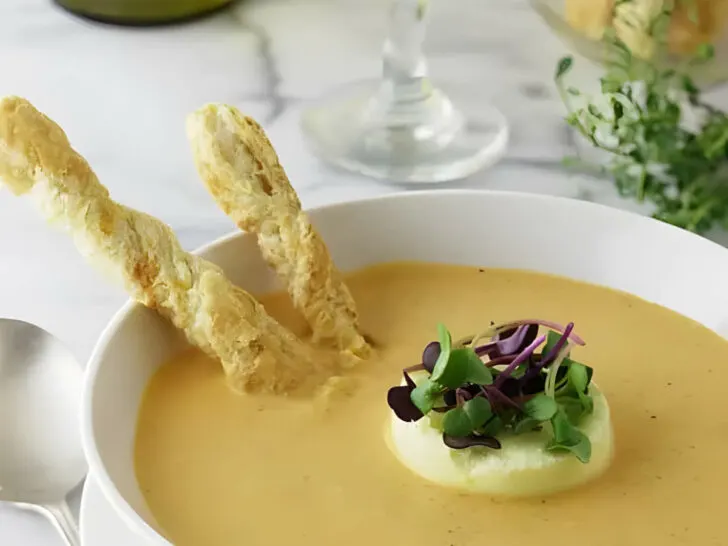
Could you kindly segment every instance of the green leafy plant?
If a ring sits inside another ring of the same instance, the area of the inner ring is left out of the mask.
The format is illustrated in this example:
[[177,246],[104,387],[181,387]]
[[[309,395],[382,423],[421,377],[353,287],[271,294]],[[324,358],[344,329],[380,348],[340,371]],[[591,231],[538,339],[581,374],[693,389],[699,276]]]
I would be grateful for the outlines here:
[[[598,168],[613,178],[620,195],[653,204],[655,218],[693,232],[702,233],[715,226],[728,227],[728,117],[726,113],[706,103],[700,90],[684,69],[665,69],[635,56],[610,28],[605,34],[604,41],[609,53],[606,74],[601,80],[601,93],[593,98],[566,84],[566,77],[573,65],[572,57],[565,57],[558,63],[555,80],[563,100],[569,111],[567,122],[596,147],[611,154],[608,163]],[[663,43],[674,2],[667,2],[649,29],[657,43]],[[714,56],[713,47],[705,44],[685,66],[710,61]],[[582,163],[572,158],[567,158],[567,163]],[[694,120],[693,127],[688,121],[688,117]]]
[[[393,387],[388,392],[388,405],[401,420],[412,422],[428,416],[431,425],[442,430],[444,444],[453,449],[481,446],[498,449],[503,434],[523,434],[547,428],[554,432],[544,449],[556,452],[569,452],[585,463],[589,461],[591,450],[590,441],[578,428],[583,418],[593,411],[593,400],[589,391],[593,370],[570,358],[571,347],[585,344],[573,331],[573,323],[563,326],[545,321],[519,321],[490,328],[480,335],[466,337],[454,343],[448,330],[441,324],[438,328],[438,339],[425,346],[421,364],[403,370],[405,384]],[[409,374],[421,371],[427,375],[416,383]],[[541,327],[547,328],[547,334],[538,335]]]

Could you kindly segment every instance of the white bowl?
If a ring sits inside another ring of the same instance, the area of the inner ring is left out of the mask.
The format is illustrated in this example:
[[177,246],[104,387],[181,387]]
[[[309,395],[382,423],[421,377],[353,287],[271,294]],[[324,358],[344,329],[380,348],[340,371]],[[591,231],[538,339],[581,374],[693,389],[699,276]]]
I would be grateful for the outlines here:
[[[728,250],[705,239],[654,220],[594,204],[574,200],[508,192],[432,191],[401,194],[320,208],[310,212],[312,220],[328,244],[336,263],[345,271],[380,262],[412,260],[535,270],[564,276],[622,290],[674,310],[705,325],[726,338],[728,334]],[[153,372],[183,344],[181,337],[166,321],[139,305],[131,303],[122,308],[104,332],[90,360],[84,394],[82,428],[84,446],[91,470],[108,500],[130,527],[153,545],[170,545],[154,528],[153,521],[134,476],[133,453],[137,413],[144,388]],[[257,294],[278,287],[261,258],[252,236],[236,233],[200,249],[199,254],[221,266],[233,281]]]

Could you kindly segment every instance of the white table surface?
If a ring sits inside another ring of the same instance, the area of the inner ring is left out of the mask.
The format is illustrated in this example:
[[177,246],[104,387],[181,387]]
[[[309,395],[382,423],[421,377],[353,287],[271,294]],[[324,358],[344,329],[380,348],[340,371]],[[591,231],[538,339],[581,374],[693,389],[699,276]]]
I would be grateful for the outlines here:
[[[127,29],[91,24],[70,16],[45,0],[3,0],[0,4],[0,95],[17,94],[28,98],[65,128],[75,146],[85,155],[116,199],[160,217],[174,228],[185,246],[190,249],[234,229],[208,196],[194,172],[184,133],[184,115],[208,101],[233,103],[263,122],[306,207],[397,191],[387,185],[332,170],[309,155],[302,143],[297,122],[301,105],[335,85],[378,74],[380,49],[386,28],[387,0],[247,0],[233,10],[190,25],[156,29]],[[607,182],[565,175],[559,165],[560,158],[575,151],[575,139],[562,121],[563,109],[551,81],[555,62],[566,50],[522,0],[441,0],[434,3],[427,47],[432,76],[465,96],[471,108],[492,100],[510,119],[513,137],[505,161],[455,186],[529,191],[575,197],[638,210],[636,205],[622,201]],[[49,230],[26,202],[0,190],[0,314],[37,323],[62,338],[83,362],[87,359],[100,331],[125,298],[121,289],[105,282],[83,263],[65,235]],[[54,546],[62,544],[41,517],[0,506],[0,543],[4,546]],[[596,69],[581,62],[586,79],[596,76]],[[717,92],[718,102],[728,102],[726,93]]]

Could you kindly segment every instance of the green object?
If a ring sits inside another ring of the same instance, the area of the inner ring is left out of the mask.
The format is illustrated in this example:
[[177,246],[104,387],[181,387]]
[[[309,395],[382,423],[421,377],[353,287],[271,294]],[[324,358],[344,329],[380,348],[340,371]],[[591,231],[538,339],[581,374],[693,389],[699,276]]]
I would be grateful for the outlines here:
[[491,407],[488,401],[482,397],[477,397],[467,401],[461,406],[445,413],[443,421],[443,428],[445,433],[457,437],[467,436],[483,426],[489,420],[492,415]]
[[429,413],[433,408],[437,399],[440,395],[442,391],[442,387],[440,385],[428,378],[428,379],[416,387],[411,393],[411,400],[418,409],[424,414]]
[[211,13],[232,4],[234,0],[54,0],[57,4],[75,14],[93,20],[107,23],[138,26],[169,24],[197,18]]
[[489,385],[493,383],[493,379],[491,370],[484,366],[483,363],[474,351],[468,347],[454,349],[449,352],[449,357],[445,364],[441,369],[441,372],[436,382],[443,387],[454,389],[465,383],[469,383],[479,385]]
[[466,371],[464,381],[477,385],[490,385],[494,382],[491,370],[484,366],[482,361],[472,348],[463,348],[452,351],[451,358],[457,355],[467,362],[462,366]]
[[561,335],[557,333],[552,331],[547,331],[546,343],[542,350],[542,354],[549,354],[556,345],[560,339]]
[[[576,158],[567,159],[567,163],[594,168],[611,178],[621,195],[652,206],[654,218],[702,235],[714,227],[728,228],[728,113],[707,103],[691,75],[692,69],[714,61],[715,51],[711,44],[704,44],[692,58],[679,67],[666,69],[635,56],[626,44],[619,39],[613,29],[608,29],[602,42],[609,53],[606,74],[601,80],[601,92],[592,97],[566,84],[565,79],[574,63],[570,56],[558,62],[555,75],[558,89],[569,112],[567,122],[595,147],[610,154],[605,165],[588,166]],[[661,45],[666,37],[659,23],[671,14],[666,10],[654,22],[655,38]],[[696,123],[685,123],[691,119]]]
[[558,412],[551,420],[554,436],[546,448],[549,452],[571,452],[583,463],[589,462],[591,454],[591,444],[588,438],[581,431],[571,424],[566,416],[562,412]]
[[538,422],[550,420],[558,411],[558,407],[554,399],[542,393],[540,393],[523,404],[523,409],[526,415]]
[[[506,329],[492,325],[486,334],[466,337],[454,342],[445,324],[438,324],[437,330],[440,353],[428,377],[417,384],[407,375],[408,371],[428,371],[424,363],[405,370],[406,386],[393,387],[394,391],[409,389],[409,401],[429,422],[430,426],[442,432],[444,444],[453,449],[481,446],[499,449],[498,436],[505,434],[524,434],[542,430],[551,438],[543,448],[552,452],[571,453],[583,463],[588,463],[591,456],[591,441],[578,428],[583,418],[594,411],[594,401],[589,391],[593,369],[569,358],[572,343],[585,344],[577,337],[569,338],[573,323],[566,327],[551,323],[547,334],[532,340],[524,337],[519,343],[528,345],[512,348],[506,358],[512,361],[504,368],[489,367],[494,355],[484,351],[490,361],[486,362],[474,351],[478,340]],[[563,74],[568,71],[571,61],[562,61],[558,71]],[[533,351],[547,340],[539,355]],[[509,392],[501,390],[507,382],[511,380]],[[496,341],[481,347],[493,349]],[[518,329],[511,326],[511,335],[517,335]],[[409,412],[404,420],[415,421]],[[540,385],[540,392],[533,392],[533,387]],[[390,400],[390,407],[397,411]]]
[[450,333],[443,324],[438,324],[438,340],[440,344],[440,353],[434,367],[431,377],[432,381],[438,381],[445,371],[450,357],[451,345],[452,342]]
[[[461,338],[455,342],[444,324],[438,324],[439,354],[433,365],[432,342],[425,347],[421,364],[404,368],[405,384],[390,388],[387,398],[389,406],[402,421],[414,422],[423,417],[427,418],[430,426],[442,432],[445,445],[452,449],[464,449],[477,446],[500,450],[499,436],[524,434],[539,431],[550,438],[544,449],[551,452],[569,452],[585,464],[591,457],[591,440],[578,429],[584,418],[594,411],[594,402],[589,389],[594,369],[569,358],[572,345],[584,345],[584,341],[572,333],[573,323],[563,326],[548,321],[519,321],[498,326],[492,325],[483,334]],[[429,372],[429,376],[415,383],[408,372]],[[481,356],[476,352],[478,341],[494,335],[499,336],[480,346]],[[563,75],[569,68],[570,61],[562,61],[559,71]],[[538,337],[538,326],[548,327],[548,334]],[[546,342],[539,355],[534,351]],[[509,342],[510,336],[518,336]]]

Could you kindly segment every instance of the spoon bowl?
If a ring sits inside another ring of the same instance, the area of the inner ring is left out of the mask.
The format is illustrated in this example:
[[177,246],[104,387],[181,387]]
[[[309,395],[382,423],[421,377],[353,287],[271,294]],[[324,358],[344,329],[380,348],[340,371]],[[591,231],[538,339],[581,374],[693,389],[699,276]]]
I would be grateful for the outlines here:
[[0,501],[10,502],[45,511],[62,531],[68,544],[78,544],[77,532],[65,498],[83,479],[87,470],[80,437],[79,414],[84,372],[72,353],[50,333],[32,324],[10,319],[0,319],[0,463]]

